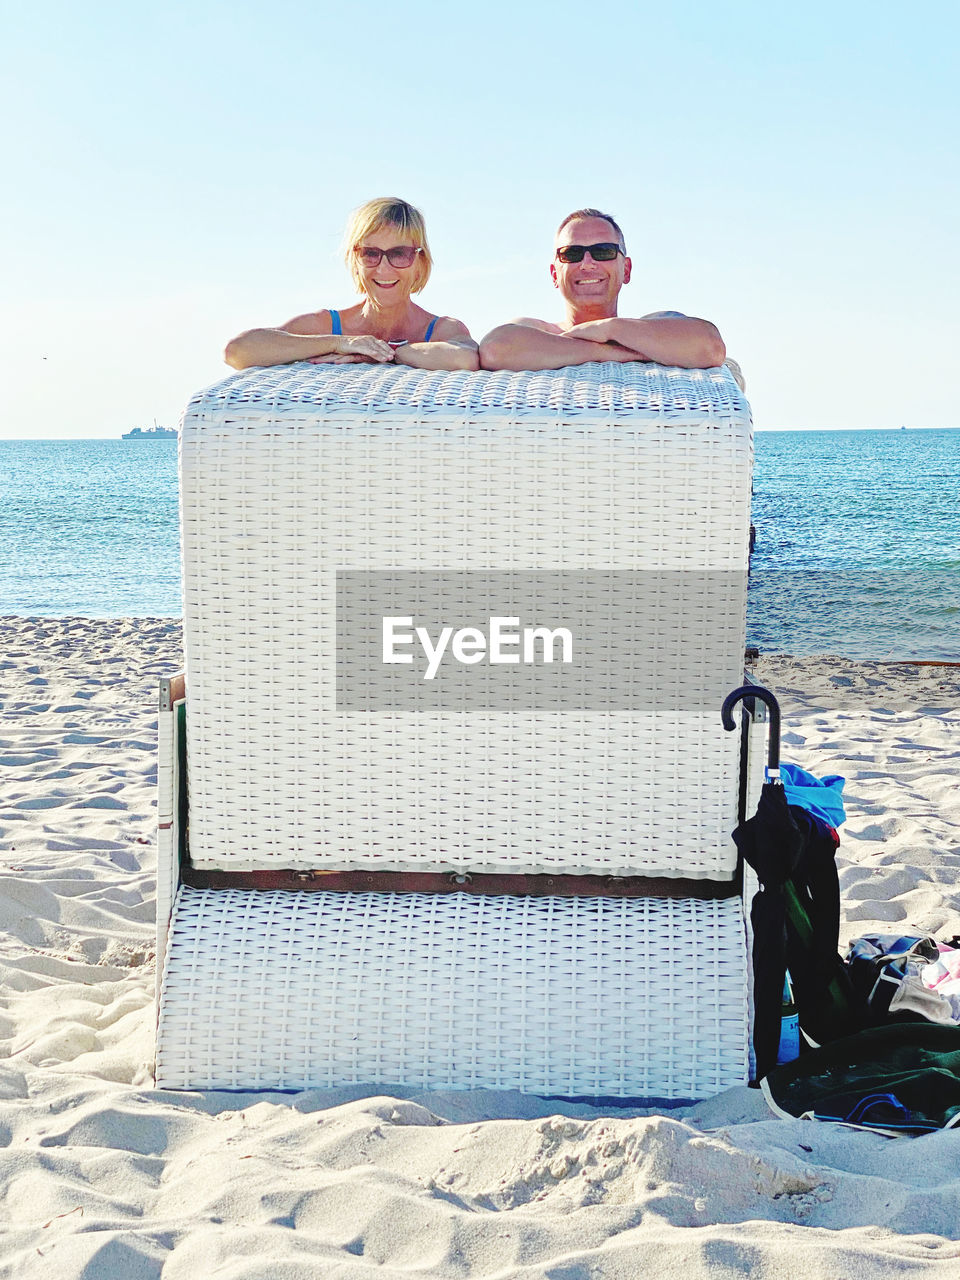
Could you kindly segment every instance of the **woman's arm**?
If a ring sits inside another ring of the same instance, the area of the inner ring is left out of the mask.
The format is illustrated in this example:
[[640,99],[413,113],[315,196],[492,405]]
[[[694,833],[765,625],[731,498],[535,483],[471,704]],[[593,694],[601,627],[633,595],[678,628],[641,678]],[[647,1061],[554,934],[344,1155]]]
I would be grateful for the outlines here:
[[229,342],[224,350],[224,360],[233,368],[239,370],[254,366],[266,367],[332,355],[342,355],[358,361],[373,362],[387,362],[393,359],[393,353],[388,344],[368,335],[332,335],[328,311],[298,316],[280,328],[261,328],[245,331]]
[[434,329],[433,339],[429,342],[408,343],[394,350],[394,359],[396,363],[427,370],[475,370],[479,368],[479,351],[478,346],[463,323],[451,317],[443,317],[438,319]]

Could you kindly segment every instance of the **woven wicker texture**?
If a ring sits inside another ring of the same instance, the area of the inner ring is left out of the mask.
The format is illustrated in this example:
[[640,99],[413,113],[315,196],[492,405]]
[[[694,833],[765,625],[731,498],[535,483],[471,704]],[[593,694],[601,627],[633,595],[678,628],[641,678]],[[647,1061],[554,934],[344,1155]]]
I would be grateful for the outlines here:
[[157,789],[157,822],[161,825],[172,823],[174,807],[174,712],[170,709],[162,709],[158,716],[158,766]]
[[[234,376],[191,402],[180,431],[192,858],[199,868],[309,867],[674,875],[721,878],[733,874],[737,743],[720,729],[718,709],[650,713],[515,706],[487,713],[344,714],[335,709],[335,577],[337,570],[745,570],[752,449],[747,405],[728,372],[604,364],[537,374],[425,373],[400,369],[298,366]],[[725,688],[740,684],[745,628],[745,584],[731,597],[728,574],[708,576],[691,616]],[[680,636],[666,613],[650,643],[662,661],[667,703]]]
[[157,994],[159,998],[169,927],[177,888],[179,883],[180,833],[179,797],[180,773],[178,754],[179,732],[177,728],[178,709],[183,703],[176,703],[173,708],[167,709],[161,705],[158,716],[158,811],[156,893],[157,940],[156,945],[157,980]]
[[170,1088],[291,1089],[359,1084],[506,1088],[541,1094],[681,1098],[705,1097],[747,1080],[746,981],[740,900],[558,899],[406,894],[266,893],[180,889],[177,901],[162,995],[157,1064],[157,1085]]
[[184,416],[188,419],[212,413],[224,421],[249,421],[260,413],[268,417],[309,409],[326,416],[352,415],[365,421],[392,417],[429,421],[439,417],[467,421],[489,412],[508,418],[533,418],[545,421],[604,418],[624,414],[686,421],[702,419],[744,421],[749,415],[748,403],[727,368],[688,370],[651,364],[601,363],[535,373],[501,371],[497,373],[425,372],[393,366],[317,367],[305,363],[244,372],[227,378],[193,397]]

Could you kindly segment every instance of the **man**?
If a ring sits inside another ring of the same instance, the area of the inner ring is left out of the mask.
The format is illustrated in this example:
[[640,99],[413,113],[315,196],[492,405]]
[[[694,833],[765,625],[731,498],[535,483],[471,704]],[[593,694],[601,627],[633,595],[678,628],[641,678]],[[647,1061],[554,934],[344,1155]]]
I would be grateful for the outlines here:
[[482,369],[531,370],[551,369],[594,361],[650,361],[689,368],[716,367],[724,362],[725,346],[714,324],[673,312],[657,312],[635,320],[617,315],[619,289],[630,280],[632,262],[626,255],[623,233],[613,217],[591,208],[577,210],[564,219],[557,232],[551,276],[564,301],[567,319],[560,325],[526,317],[493,329],[479,345]]

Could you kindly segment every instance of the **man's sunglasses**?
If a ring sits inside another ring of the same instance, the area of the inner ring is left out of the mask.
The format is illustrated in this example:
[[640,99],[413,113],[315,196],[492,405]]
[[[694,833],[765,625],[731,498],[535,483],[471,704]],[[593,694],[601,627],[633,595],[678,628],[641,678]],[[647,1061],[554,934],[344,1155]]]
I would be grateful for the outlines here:
[[586,246],[573,244],[557,247],[556,256],[562,263],[579,263],[583,261],[585,254],[589,253],[592,259],[597,262],[614,260],[619,253],[623,252],[618,244],[610,242],[605,242]]
[[382,258],[386,257],[390,265],[396,268],[409,268],[415,262],[417,255],[423,252],[423,248],[410,246],[401,246],[385,250],[364,246],[355,246],[355,251],[360,259],[364,266],[374,268],[380,265]]

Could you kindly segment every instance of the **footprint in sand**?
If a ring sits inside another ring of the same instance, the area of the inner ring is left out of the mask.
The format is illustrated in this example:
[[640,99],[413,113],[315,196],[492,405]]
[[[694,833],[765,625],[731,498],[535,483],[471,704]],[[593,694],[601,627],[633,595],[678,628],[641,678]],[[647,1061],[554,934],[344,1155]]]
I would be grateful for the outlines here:
[[882,842],[897,834],[904,826],[898,818],[889,818],[882,822],[870,824],[858,831],[848,825],[845,829],[845,835],[849,838],[866,841],[873,841]]
[[907,914],[906,907],[899,902],[879,901],[870,899],[843,910],[843,916],[848,922],[859,921],[875,921],[891,923],[904,920]]
[[129,855],[118,861],[116,856],[124,853],[126,843],[119,840],[112,840],[102,836],[94,837],[77,836],[69,838],[52,838],[47,841],[47,848],[52,852],[74,852],[92,850],[108,854],[113,862],[129,871],[139,870],[139,864]]
[[854,887],[863,882],[872,879],[871,869],[853,864],[849,864],[838,869],[839,880],[841,895],[847,895],[860,897],[864,895],[854,893]]
[[906,867],[891,872],[870,875],[863,880],[846,884],[843,890],[845,897],[875,902],[881,896],[885,901],[913,891],[917,886],[917,877]]
[[79,771],[86,771],[103,768],[101,762],[94,760],[77,760],[71,762],[65,766],[62,774],[56,773],[43,774],[44,780],[55,778],[60,776],[67,777],[73,777]]

